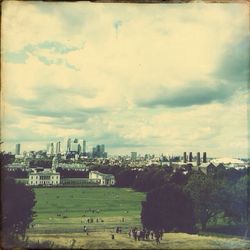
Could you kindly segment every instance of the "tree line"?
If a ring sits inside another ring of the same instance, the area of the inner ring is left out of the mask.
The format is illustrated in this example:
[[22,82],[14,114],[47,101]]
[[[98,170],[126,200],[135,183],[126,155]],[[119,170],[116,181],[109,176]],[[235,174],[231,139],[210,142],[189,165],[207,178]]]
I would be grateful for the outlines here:
[[209,168],[206,175],[201,171],[194,171],[190,168],[180,169],[175,170],[169,166],[163,167],[151,166],[142,170],[138,169],[104,166],[95,168],[98,171],[115,175],[117,187],[130,187],[137,191],[146,192],[146,200],[142,202],[141,220],[143,225],[149,229],[171,231],[194,232],[201,229],[205,231],[209,222],[215,223],[220,220],[230,223],[245,225],[247,231],[249,225],[247,225],[250,204],[249,200],[250,186],[249,168],[237,170],[233,168],[226,169],[222,164],[218,168],[214,167]]

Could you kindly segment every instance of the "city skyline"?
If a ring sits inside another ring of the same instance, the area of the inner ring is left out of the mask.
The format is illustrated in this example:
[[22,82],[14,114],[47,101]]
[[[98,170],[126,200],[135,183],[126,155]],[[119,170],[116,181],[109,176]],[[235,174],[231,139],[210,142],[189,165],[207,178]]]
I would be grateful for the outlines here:
[[[122,156],[130,156],[132,160],[138,157],[149,157],[147,156],[161,157],[163,156],[169,158],[167,159],[179,158],[186,162],[193,162],[193,160],[197,161],[197,158],[205,160],[206,163],[207,156],[207,152],[203,152],[199,150],[200,151],[194,152],[187,150],[183,152],[177,152],[170,154],[168,152],[164,152],[156,154],[153,152],[137,152],[133,151],[122,154],[108,154],[105,149],[107,145],[101,144],[93,145],[86,147],[87,143],[85,139],[77,139],[75,138],[72,142],[72,138],[66,138],[63,143],[60,141],[49,142],[45,147],[38,150],[32,150],[28,151],[24,150],[21,150],[22,144],[19,143],[15,145],[15,150],[13,149],[4,153],[11,153],[15,155],[23,155],[29,152],[39,153],[40,151],[47,152],[48,155],[65,155],[69,154],[73,152],[77,153],[80,155],[84,155],[91,158],[94,157],[105,157],[103,158]],[[208,158],[213,159],[219,158],[223,159],[223,157],[218,157],[210,154]],[[250,158],[240,157],[233,157],[236,159],[242,159],[246,160]],[[72,144],[75,144],[76,141],[77,148],[72,148]],[[99,154],[95,155],[96,150],[101,152],[100,156]],[[230,156],[224,157],[224,158],[225,159],[230,159]],[[80,145],[84,146],[79,148]]]
[[46,149],[46,143],[60,141],[64,145],[66,138],[86,138],[88,150],[101,142],[107,147],[107,152],[112,155],[125,154],[132,152],[181,154],[185,151],[190,152],[206,152],[215,157],[248,157],[247,93],[249,44],[248,9],[246,4],[154,4],[98,4],[79,2],[72,3],[34,2],[4,2],[2,14],[2,97],[2,148],[8,151],[14,151],[16,144],[20,143],[23,150],[32,150]]

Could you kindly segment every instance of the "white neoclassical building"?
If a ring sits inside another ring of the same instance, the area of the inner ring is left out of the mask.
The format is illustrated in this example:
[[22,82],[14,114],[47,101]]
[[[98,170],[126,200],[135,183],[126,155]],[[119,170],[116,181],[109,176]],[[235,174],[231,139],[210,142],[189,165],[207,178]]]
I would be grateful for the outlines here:
[[110,186],[115,184],[115,179],[114,175],[110,174],[106,174],[98,172],[99,171],[90,171],[89,174],[89,179],[94,182],[98,183],[100,185]]
[[29,174],[28,183],[28,185],[35,186],[41,185],[46,186],[59,185],[60,183],[60,173],[59,173],[54,170],[45,170],[41,172],[38,172],[35,170]]

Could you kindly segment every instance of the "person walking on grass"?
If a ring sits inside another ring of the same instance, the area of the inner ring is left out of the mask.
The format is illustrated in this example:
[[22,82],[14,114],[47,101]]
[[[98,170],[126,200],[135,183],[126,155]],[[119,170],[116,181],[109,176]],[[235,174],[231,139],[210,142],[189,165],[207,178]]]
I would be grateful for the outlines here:
[[158,231],[155,232],[155,238],[157,246],[160,242],[160,232]]
[[160,240],[162,240],[163,236],[164,229],[163,229],[161,230],[160,230],[159,234],[160,232]]

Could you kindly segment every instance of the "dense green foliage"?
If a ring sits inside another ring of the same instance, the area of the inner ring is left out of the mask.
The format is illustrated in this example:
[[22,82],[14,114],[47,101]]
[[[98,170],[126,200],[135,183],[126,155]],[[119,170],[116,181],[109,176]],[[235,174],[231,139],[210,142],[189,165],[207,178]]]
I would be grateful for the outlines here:
[[0,162],[1,166],[3,166],[13,163],[15,160],[15,156],[11,154],[2,152],[0,152]]
[[2,234],[5,244],[9,244],[19,235],[24,236],[27,228],[32,221],[33,213],[32,209],[35,204],[35,195],[32,190],[28,187],[21,184],[16,184],[13,178],[2,178],[2,187],[1,191],[2,191],[1,197],[2,205]]
[[201,223],[202,227],[202,230],[205,230],[208,221],[223,211],[223,203],[226,197],[224,191],[223,193],[223,188],[222,183],[207,176],[199,172],[197,172],[192,174],[189,178],[187,185],[185,186],[185,190],[190,196],[194,204],[195,212],[197,221]]
[[158,230],[163,229],[166,233],[173,230],[183,232],[194,232],[195,222],[193,210],[193,205],[190,197],[181,190],[181,188],[174,184],[166,184],[147,193],[146,201],[142,202],[142,206],[141,219],[144,226],[149,229]]

